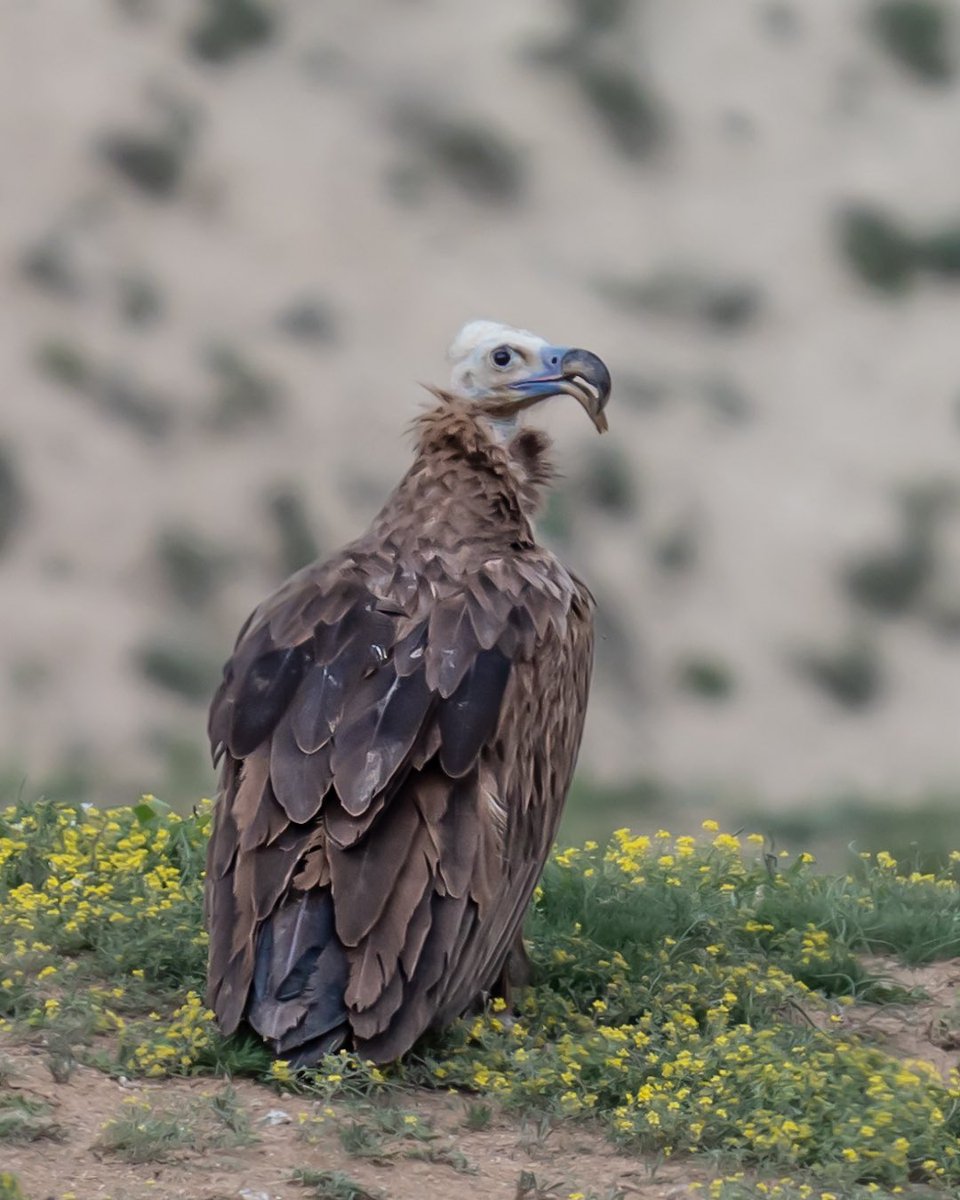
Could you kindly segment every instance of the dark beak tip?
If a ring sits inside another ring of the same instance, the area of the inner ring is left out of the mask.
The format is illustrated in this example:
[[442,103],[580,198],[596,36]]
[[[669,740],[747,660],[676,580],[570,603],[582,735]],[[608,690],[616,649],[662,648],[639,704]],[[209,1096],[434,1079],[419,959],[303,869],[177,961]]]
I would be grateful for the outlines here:
[[612,384],[609,371],[602,359],[592,352],[577,348],[568,351],[564,356],[561,363],[561,372],[568,377],[581,376],[595,388],[599,394],[599,408],[603,408],[609,398]]
[[569,378],[581,378],[596,391],[595,401],[584,405],[598,432],[602,434],[608,430],[608,423],[604,410],[610,396],[612,384],[610,373],[604,362],[594,353],[578,348],[570,350],[565,354],[561,363],[562,373]]

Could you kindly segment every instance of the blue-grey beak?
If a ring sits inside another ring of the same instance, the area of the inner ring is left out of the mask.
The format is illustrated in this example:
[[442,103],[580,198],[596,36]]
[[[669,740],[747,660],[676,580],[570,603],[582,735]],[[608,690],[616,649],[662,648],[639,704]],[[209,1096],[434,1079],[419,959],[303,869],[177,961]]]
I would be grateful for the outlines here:
[[541,351],[542,371],[510,384],[510,389],[521,393],[528,402],[559,394],[569,394],[578,400],[599,432],[607,431],[608,425],[604,410],[611,391],[611,378],[607,367],[597,355],[583,349],[547,346]]

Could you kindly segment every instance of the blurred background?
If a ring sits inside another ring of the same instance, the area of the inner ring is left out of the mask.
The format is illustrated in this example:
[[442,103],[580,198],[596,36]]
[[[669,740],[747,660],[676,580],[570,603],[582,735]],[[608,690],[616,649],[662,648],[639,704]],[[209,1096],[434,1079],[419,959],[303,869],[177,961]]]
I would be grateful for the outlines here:
[[541,532],[596,590],[601,636],[592,705],[566,836],[600,835],[616,825],[686,831],[707,816],[769,832],[780,844],[932,849],[960,842],[960,181],[960,17],[948,0],[683,0],[366,0],[87,0],[2,0],[0,43],[0,791],[123,803],[147,790],[180,807],[213,789],[204,732],[206,705],[243,617],[287,573],[361,531],[410,461],[408,424],[426,398],[417,381],[445,381],[445,348],[465,319],[491,316],[600,353],[614,373],[610,436],[600,441],[572,402],[545,409],[563,472]]

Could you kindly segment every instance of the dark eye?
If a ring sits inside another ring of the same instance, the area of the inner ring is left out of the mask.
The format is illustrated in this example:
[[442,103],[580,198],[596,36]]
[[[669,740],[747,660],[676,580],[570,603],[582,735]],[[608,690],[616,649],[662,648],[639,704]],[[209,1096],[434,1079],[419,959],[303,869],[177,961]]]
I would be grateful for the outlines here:
[[494,349],[490,355],[490,360],[495,367],[503,369],[509,366],[513,359],[514,355],[512,350],[506,346],[501,346]]

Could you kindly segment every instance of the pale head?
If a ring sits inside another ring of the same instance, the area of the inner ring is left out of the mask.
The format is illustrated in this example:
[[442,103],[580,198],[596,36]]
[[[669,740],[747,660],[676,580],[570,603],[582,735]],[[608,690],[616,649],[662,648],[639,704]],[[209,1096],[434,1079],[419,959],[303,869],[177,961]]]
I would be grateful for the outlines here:
[[511,419],[522,410],[550,396],[566,394],[577,398],[600,433],[607,429],[607,422],[603,410],[610,395],[610,377],[606,365],[595,355],[583,349],[554,345],[534,333],[489,320],[473,320],[462,328],[450,347],[449,356],[452,363],[452,386],[456,393],[475,402],[476,406],[496,420]]

